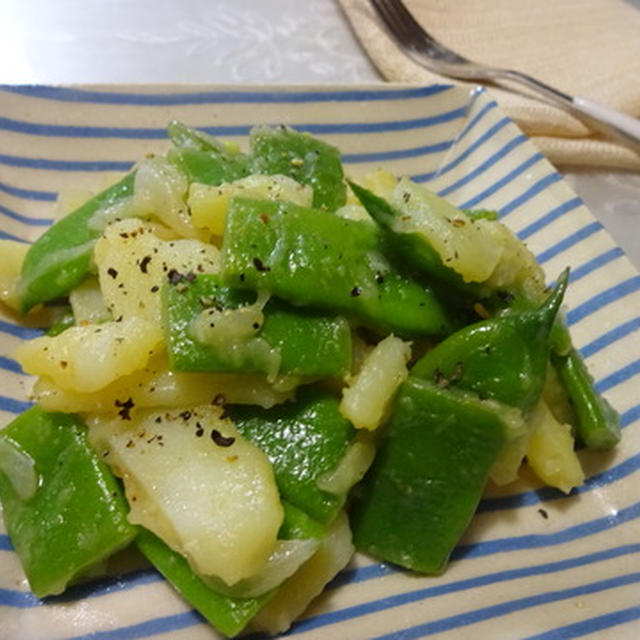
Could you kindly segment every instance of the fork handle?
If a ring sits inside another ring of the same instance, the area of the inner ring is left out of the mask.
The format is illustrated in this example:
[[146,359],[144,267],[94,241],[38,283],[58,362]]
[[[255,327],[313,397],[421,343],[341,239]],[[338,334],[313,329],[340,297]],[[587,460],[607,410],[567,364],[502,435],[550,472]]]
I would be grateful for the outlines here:
[[577,114],[581,114],[587,117],[595,126],[631,147],[638,153],[640,153],[640,120],[622,113],[605,105],[580,96],[575,96],[571,102],[571,107]]
[[578,117],[587,120],[590,125],[607,136],[616,139],[640,155],[640,120],[597,102],[584,97],[578,96],[573,97],[535,78],[521,72],[512,70],[490,69],[487,78],[493,80],[505,80],[514,81],[526,86],[573,113]]

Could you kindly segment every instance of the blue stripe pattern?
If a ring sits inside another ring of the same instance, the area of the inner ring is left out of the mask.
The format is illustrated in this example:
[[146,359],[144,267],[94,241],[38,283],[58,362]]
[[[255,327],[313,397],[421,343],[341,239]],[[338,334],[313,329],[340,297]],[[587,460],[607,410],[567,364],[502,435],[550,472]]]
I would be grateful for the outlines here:
[[53,219],[49,218],[36,218],[23,215],[13,211],[6,207],[0,204],[0,213],[12,219],[22,223],[34,226],[49,226],[53,223]]
[[504,217],[543,191],[549,186],[563,179],[560,174],[554,172],[542,178],[523,193],[506,205],[499,209],[499,213],[500,217]]
[[511,139],[506,144],[478,166],[445,188],[441,189],[438,193],[441,197],[446,197],[458,189],[474,180],[491,168],[498,162],[509,154],[509,152],[517,148],[527,140],[526,136],[522,135]]
[[566,322],[570,326],[582,320],[607,305],[617,301],[626,296],[637,291],[640,287],[640,275],[637,275],[614,286],[598,294],[570,310],[566,315]]
[[614,611],[586,619],[579,622],[567,625],[542,633],[529,636],[523,640],[569,640],[598,632],[609,628],[640,619],[640,605]]
[[6,183],[0,182],[0,191],[12,196],[24,199],[48,202],[54,202],[57,198],[57,194],[47,191],[19,188]]
[[500,571],[470,578],[414,590],[381,599],[310,617],[296,624],[289,635],[294,635],[324,626],[414,602],[420,602],[432,598],[495,584],[542,575],[546,575],[594,564],[640,552],[640,544],[625,545],[573,558],[536,565]]
[[588,595],[640,582],[640,573],[631,573],[612,578],[561,590],[547,592],[532,596],[506,601],[497,605],[490,606],[432,621],[388,634],[377,636],[371,640],[410,640],[438,633],[484,621],[511,613],[546,604]]
[[471,209],[487,199],[506,185],[510,183],[528,169],[543,159],[542,153],[536,153],[517,166],[511,171],[501,178],[493,183],[492,185],[475,196],[464,202],[460,207],[464,209]]
[[[0,130],[8,131],[37,136],[71,138],[101,138],[155,140],[162,140],[168,138],[166,128],[110,127],[47,124],[23,121],[0,117]],[[318,135],[342,134],[378,133],[410,130],[429,127],[453,121],[465,117],[467,110],[467,106],[448,110],[433,116],[401,120],[345,123],[311,123],[294,125],[295,129]],[[247,136],[254,124],[244,125],[224,125],[199,127],[202,131],[215,136]],[[276,125],[281,123],[270,123]]]
[[[412,159],[429,164],[438,153],[446,158],[442,167],[413,176],[422,182],[444,177],[440,195],[449,196],[466,186],[464,208],[485,207],[508,185],[522,185],[518,195],[500,209],[500,216],[517,215],[529,204],[528,216],[538,197],[562,178],[558,173],[539,167],[543,157],[530,147],[525,150],[526,138],[516,130],[495,141],[510,121],[497,115],[495,102],[486,101],[454,138],[444,127],[443,139],[421,135],[414,146],[392,148],[370,144],[367,152],[346,153],[343,159],[349,165]],[[133,91],[116,93],[56,87],[0,87],[3,91],[36,99],[97,104],[154,106],[212,104],[243,104],[342,102],[419,99],[450,90],[447,86],[393,90],[201,92],[146,94]],[[524,566],[523,555],[513,556],[523,563],[508,570],[476,575],[447,584],[439,583],[401,593],[390,593],[385,597],[314,616],[295,625],[290,636],[378,612],[452,593],[594,565],[610,560],[640,553],[640,544],[621,544],[610,549],[533,566]],[[626,575],[505,601],[379,636],[389,640],[418,637],[462,627],[526,609],[640,582],[640,572]],[[459,546],[453,554],[453,562],[558,545],[603,533],[640,518],[640,502],[612,514],[573,524],[553,533],[522,535]],[[29,593],[0,588],[0,605],[22,609],[103,596],[125,590],[141,588],[163,578],[152,569],[113,578],[107,578],[70,588],[63,596],[42,601]],[[22,135],[69,138],[162,140],[167,136],[164,129],[145,127],[116,127],[61,125],[0,117],[0,130]],[[474,100],[463,106],[454,106],[435,114],[406,119],[296,124],[295,128],[317,134],[372,134],[426,128],[467,118]],[[202,616],[193,611],[152,618],[111,630],[88,633],[67,640],[122,640],[147,637],[203,624]],[[121,159],[88,161],[0,154],[0,164],[20,169],[76,172],[127,171],[132,163]],[[637,292],[640,275],[623,280],[603,291],[598,285],[594,295],[567,313],[568,324],[575,324],[617,300]],[[541,633],[530,638],[546,639],[577,637],[584,633],[639,619],[638,606]],[[530,507],[546,501],[571,499],[550,488],[483,500],[479,510],[487,512]],[[632,455],[592,477],[573,493],[580,494],[622,481],[640,470],[640,454]],[[564,216],[572,216],[583,203],[573,195],[549,211],[537,211],[535,219],[517,233],[524,240],[545,229]],[[585,358],[631,336],[640,326],[640,314],[595,337],[580,350]],[[356,584],[403,570],[388,564],[376,564],[341,572],[329,588]],[[610,247],[573,268],[571,281],[597,277],[598,271],[624,255],[619,247]],[[594,221],[547,248],[537,257],[544,263],[568,251],[603,228]],[[640,374],[640,360],[634,360],[597,381],[599,391],[608,391]],[[55,201],[54,192],[23,188],[0,182],[0,193],[33,201]],[[203,127],[211,135],[236,136],[248,134],[249,125],[220,125]],[[26,225],[45,225],[51,221],[30,218],[0,203],[0,214]],[[35,337],[43,332],[0,321],[0,331],[21,338]],[[16,413],[31,405],[8,397],[0,397],[0,410]],[[620,419],[625,428],[640,419],[640,404],[627,408]],[[0,356],[0,368],[21,376],[20,365],[9,358]],[[0,551],[12,551],[8,536],[0,534]],[[521,179],[530,169],[537,177],[533,184]],[[474,194],[474,181],[484,175],[482,190]],[[481,127],[476,138],[469,145],[465,139]],[[463,167],[448,181],[447,174]],[[508,169],[499,169],[504,158]],[[490,185],[485,181],[492,170]]]
[[22,375],[26,375],[22,369],[19,363],[13,359],[5,356],[0,356],[0,368],[15,373]]
[[291,91],[212,91],[161,93],[107,92],[48,86],[0,85],[0,90],[29,97],[69,102],[79,102],[95,104],[152,106],[175,106],[209,104],[266,104],[281,103],[285,104],[331,102],[391,101],[419,99],[440,94],[452,89],[451,85],[436,85],[405,89],[339,90]]

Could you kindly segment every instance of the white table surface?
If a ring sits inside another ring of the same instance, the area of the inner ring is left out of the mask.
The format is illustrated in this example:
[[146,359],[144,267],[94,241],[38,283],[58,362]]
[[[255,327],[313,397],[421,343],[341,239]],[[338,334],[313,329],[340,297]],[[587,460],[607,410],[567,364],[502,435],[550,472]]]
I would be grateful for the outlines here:
[[[16,84],[123,83],[367,83],[383,81],[362,50],[335,0],[0,0],[0,83]],[[638,267],[640,263],[640,174],[624,172],[582,171],[561,168],[571,185]],[[638,7],[640,0],[631,0]]]

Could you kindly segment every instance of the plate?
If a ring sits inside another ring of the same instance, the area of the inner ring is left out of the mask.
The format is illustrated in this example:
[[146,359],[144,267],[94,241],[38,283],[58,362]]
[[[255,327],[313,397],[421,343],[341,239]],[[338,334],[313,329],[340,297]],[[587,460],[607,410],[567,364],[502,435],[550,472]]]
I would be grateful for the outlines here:
[[[210,87],[182,86],[99,87],[7,86],[0,88],[0,222],[2,237],[32,241],[52,219],[58,192],[73,198],[86,191],[99,188],[147,153],[162,152],[168,145],[163,127],[173,118],[243,144],[252,123],[284,123],[322,137],[341,148],[347,172],[356,175],[379,166],[416,178],[462,207],[498,209],[502,219],[531,247],[552,281],[566,264],[573,267],[565,314],[577,345],[587,360],[598,387],[621,413],[624,437],[616,451],[608,455],[580,454],[589,480],[570,496],[524,483],[488,493],[443,577],[419,577],[358,554],[287,635],[304,639],[404,639],[425,637],[550,639],[582,637],[616,638],[640,635],[639,595],[640,509],[637,488],[640,478],[640,406],[637,392],[640,367],[640,275],[557,172],[482,90],[447,86]],[[0,529],[0,638],[14,640],[170,638],[195,640],[218,637],[152,569],[145,568],[75,586],[66,596],[41,602],[31,595],[5,531]],[[26,407],[30,381],[9,356],[19,341],[34,334],[6,314],[0,319],[1,424],[5,424]]]

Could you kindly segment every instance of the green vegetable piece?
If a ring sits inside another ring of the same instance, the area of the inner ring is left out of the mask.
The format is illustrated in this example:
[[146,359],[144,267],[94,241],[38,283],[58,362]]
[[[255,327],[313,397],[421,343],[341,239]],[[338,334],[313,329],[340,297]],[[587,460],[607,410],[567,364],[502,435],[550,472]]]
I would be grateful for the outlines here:
[[593,381],[582,358],[576,349],[572,348],[566,356],[552,354],[552,362],[558,373],[572,405],[577,417],[577,437],[580,442],[589,449],[602,451],[611,449],[617,444],[621,437],[620,422],[618,414],[604,397],[596,391],[593,385]]
[[569,273],[567,269],[559,278],[555,288],[539,310],[512,312],[470,325],[450,336],[431,350],[413,367],[411,374],[434,383],[444,388],[454,386],[477,393],[480,397],[493,399],[528,412],[536,404],[544,386],[549,356],[549,335],[566,289]]
[[454,325],[448,313],[432,291],[400,273],[382,254],[380,236],[375,226],[368,222],[349,220],[328,212],[300,207],[291,203],[253,200],[236,197],[232,199],[227,213],[222,255],[224,281],[231,286],[256,290],[265,289],[293,304],[328,309],[353,316],[361,322],[374,328],[403,335],[446,335],[453,330]]
[[91,219],[97,211],[115,204],[133,193],[134,174],[130,173],[122,179],[55,223],[29,248],[24,261],[20,280],[18,286],[21,310],[26,312],[37,304],[64,296],[84,279],[90,266],[94,243],[103,230],[100,223],[91,224]]
[[355,183],[349,182],[351,188],[369,214],[379,225],[388,245],[414,268],[419,271],[436,278],[466,294],[476,296],[485,290],[477,285],[465,283],[463,279],[457,272],[445,265],[439,253],[429,244],[424,236],[418,233],[400,232],[394,230],[393,224],[395,219],[402,214],[393,207],[387,201]]
[[75,325],[75,318],[73,313],[69,307],[69,311],[64,312],[51,326],[47,331],[45,335],[52,337],[59,335],[69,328]]
[[317,485],[317,480],[328,472],[335,469],[345,454],[355,435],[355,428],[339,413],[339,400],[330,394],[308,388],[300,391],[295,402],[277,406],[267,410],[252,406],[228,407],[229,415],[242,435],[253,442],[266,453],[272,464],[277,485],[283,498],[323,524],[331,522],[341,509],[347,493],[340,495],[321,490]]
[[172,149],[167,154],[167,159],[179,167],[186,176],[189,184],[197,183],[215,186],[245,177],[251,173],[249,164],[250,160],[248,156],[238,154],[234,156],[195,149],[187,147],[188,148]]
[[236,598],[220,594],[206,584],[193,571],[185,558],[171,549],[161,540],[146,529],[142,529],[136,541],[141,551],[147,558],[187,601],[210,623],[222,633],[230,637],[236,636],[275,594],[275,590],[259,596],[250,598]]
[[[136,541],[139,548],[147,558],[165,577],[184,598],[193,606],[215,627],[224,634],[231,637],[239,634],[260,609],[277,593],[277,589],[256,597],[241,598],[222,595],[206,584],[193,572],[185,558],[171,549],[161,540],[148,530],[142,528]],[[302,511],[283,501],[285,516],[278,538],[283,540],[315,538],[320,539],[327,535],[327,529],[311,519]]]
[[163,291],[163,315],[168,348],[172,368],[181,371],[238,371],[270,373],[274,354],[279,362],[279,373],[307,376],[329,376],[342,375],[349,370],[351,358],[351,333],[347,321],[339,317],[330,317],[303,309],[296,309],[276,299],[269,300],[264,309],[264,323],[260,326],[250,327],[252,334],[237,341],[226,339],[223,344],[211,344],[198,340],[193,331],[193,322],[201,313],[210,311],[212,322],[217,322],[216,315],[222,309],[235,309],[255,302],[255,293],[221,286],[218,275],[203,274],[190,281],[182,280],[176,285],[167,284]]
[[264,126],[254,128],[250,135],[250,144],[253,157],[253,172],[270,175],[279,174],[287,176],[298,182],[312,187],[314,195],[313,207],[334,211],[346,203],[346,188],[339,150],[305,133],[301,133],[285,127],[272,128]]
[[296,507],[287,501],[283,501],[284,515],[283,522],[278,533],[278,539],[283,540],[306,539],[312,538],[321,539],[325,537],[328,531],[326,527],[308,516],[303,510]]
[[[87,443],[85,427],[77,417],[68,414],[48,413],[35,406],[17,418],[0,433],[0,445],[14,448],[22,454],[23,465],[3,464],[0,470],[0,492],[7,529],[33,591],[39,597],[61,593],[69,582],[77,576],[131,542],[138,530],[127,522],[128,506],[118,483]],[[25,491],[23,472],[32,463],[37,480],[32,491]]]
[[474,394],[442,388],[411,376],[400,388],[388,426],[382,438],[377,456],[359,491],[351,515],[351,521],[356,547],[377,557],[423,573],[435,574],[443,572],[451,552],[469,524],[483,492],[489,471],[506,440],[507,427],[500,410],[493,404],[484,403]]

